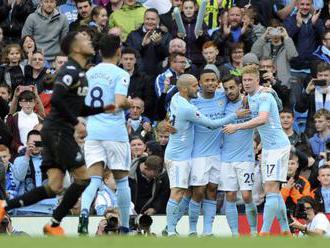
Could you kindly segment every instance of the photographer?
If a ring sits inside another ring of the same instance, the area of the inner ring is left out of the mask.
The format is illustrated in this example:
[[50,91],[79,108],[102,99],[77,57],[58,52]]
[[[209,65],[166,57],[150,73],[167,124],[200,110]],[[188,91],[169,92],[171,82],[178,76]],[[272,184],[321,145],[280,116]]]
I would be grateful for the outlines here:
[[129,177],[129,183],[131,191],[132,201],[134,203],[136,212],[139,214],[153,215],[156,214],[164,214],[167,201],[168,201],[170,191],[169,188],[169,181],[168,176],[163,167],[163,159],[155,155],[151,155],[147,157],[142,157],[138,159],[132,164]]
[[119,218],[119,211],[115,208],[108,208],[105,213],[104,216],[105,218],[100,221],[97,229],[96,234],[98,236],[104,235],[119,234],[120,219]]
[[12,236],[10,235],[17,236],[22,236],[20,235],[28,236],[28,234],[22,231],[16,231],[12,225],[12,222],[10,217],[8,216],[10,215],[5,215],[4,219],[0,222],[0,235],[5,235]]
[[315,131],[314,120],[313,115],[314,117],[315,112],[323,108],[330,110],[330,93],[328,90],[330,79],[330,65],[326,63],[322,62],[317,65],[317,77],[310,80],[306,88],[302,93],[297,102],[295,106],[295,111],[302,113],[308,111],[307,120],[306,130],[306,134],[310,137]]
[[[303,235],[314,236],[325,236],[330,237],[330,225],[329,221],[324,213],[319,212],[319,206],[313,198],[309,196],[306,196],[301,198],[298,202],[297,212],[296,214],[297,218],[291,216],[292,220],[290,226],[300,231]],[[305,220],[306,224],[304,224],[297,219],[299,217]]]

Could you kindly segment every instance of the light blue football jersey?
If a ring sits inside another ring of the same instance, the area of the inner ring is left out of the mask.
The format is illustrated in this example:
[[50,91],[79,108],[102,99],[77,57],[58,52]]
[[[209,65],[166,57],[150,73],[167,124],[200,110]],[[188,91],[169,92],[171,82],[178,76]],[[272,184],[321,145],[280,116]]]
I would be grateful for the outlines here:
[[[89,88],[88,93],[85,99],[85,104],[92,107],[102,107],[111,104],[115,104],[115,95],[120,95],[127,96],[128,87],[130,81],[130,77],[128,73],[116,65],[108,63],[101,63],[91,69],[86,73]],[[88,117],[87,122],[87,135],[86,140],[99,140],[120,141],[124,142],[128,141],[128,135],[125,123],[126,122],[124,112],[123,110],[122,110],[112,114],[104,113]]]
[[[201,125],[196,124],[194,127],[194,143],[192,155],[193,158],[201,157],[214,156],[220,156],[220,143],[222,132],[220,129],[213,130]],[[212,120],[218,120],[223,118],[225,107],[228,101],[226,96],[223,91],[217,91],[212,99],[207,99],[202,97],[200,94],[198,98],[191,100],[191,103],[196,106],[199,111],[208,118]]]
[[226,124],[231,122],[236,119],[236,113],[223,119],[216,120],[212,120],[208,118],[198,111],[197,107],[192,104],[186,99],[180,96],[180,94],[178,91],[172,98],[170,106],[170,119],[172,124],[176,130],[176,132],[170,135],[168,144],[165,151],[165,160],[183,161],[190,160],[192,155],[193,146],[194,140],[194,124],[204,125],[210,128],[215,129],[220,127]]
[[271,94],[258,91],[252,96],[248,96],[248,101],[250,110],[253,118],[257,117],[260,112],[268,112],[269,114],[267,123],[258,127],[257,128],[261,138],[262,147],[267,150],[276,149],[282,148],[290,145],[289,139],[282,129],[278,108],[276,102],[274,98]]
[[[254,162],[255,160],[253,145],[253,137],[254,129],[247,129],[245,130],[239,130],[232,134],[224,134],[223,137],[221,151],[221,161],[226,162]],[[242,100],[235,102],[228,102],[225,109],[225,116],[231,115],[231,114],[236,112],[240,108],[242,107]],[[251,115],[247,117],[238,119],[234,123],[240,123],[245,122],[251,119]]]

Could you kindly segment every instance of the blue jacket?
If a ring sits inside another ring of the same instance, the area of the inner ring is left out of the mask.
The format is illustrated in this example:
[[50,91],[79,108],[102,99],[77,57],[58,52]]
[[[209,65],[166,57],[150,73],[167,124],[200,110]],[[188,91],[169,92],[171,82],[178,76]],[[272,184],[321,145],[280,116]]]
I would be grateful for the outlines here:
[[[40,186],[46,182],[43,177],[40,167],[42,162],[42,158],[41,155],[36,156],[32,156],[32,163],[31,165],[29,157],[28,159],[24,154],[24,156],[20,156],[16,158],[11,168],[12,174],[16,181],[20,181],[20,185],[18,195],[21,195],[32,190],[33,189]],[[52,198],[50,199],[46,199],[39,202],[30,206],[18,209],[15,213],[16,215],[20,215],[24,213],[32,213],[51,214],[53,210],[57,203],[57,198]],[[34,167],[32,173],[32,165]],[[34,175],[34,178],[31,177]]]
[[330,135],[324,139],[321,139],[318,133],[316,133],[309,139],[311,146],[313,154],[317,157],[319,156],[320,152],[324,152],[325,150],[325,145],[328,140],[330,140]]
[[310,69],[310,64],[312,57],[313,53],[319,44],[317,42],[323,33],[325,29],[322,19],[318,19],[315,25],[313,26],[310,18],[307,23],[303,23],[300,28],[297,27],[296,18],[296,13],[295,15],[290,16],[284,20],[284,24],[289,36],[293,39],[294,42],[299,55],[291,60],[291,65],[292,69],[300,70],[305,69]]

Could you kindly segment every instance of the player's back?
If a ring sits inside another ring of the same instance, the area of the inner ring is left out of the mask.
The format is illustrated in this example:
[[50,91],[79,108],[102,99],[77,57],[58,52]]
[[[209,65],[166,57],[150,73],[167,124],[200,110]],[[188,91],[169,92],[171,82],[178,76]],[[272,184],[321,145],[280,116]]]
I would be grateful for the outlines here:
[[[249,161],[254,162],[253,138],[253,134],[254,130],[252,129],[247,129],[245,130],[239,130],[232,134],[224,134],[223,137],[221,151],[221,160],[224,162],[245,162]],[[225,112],[225,116],[231,115],[231,114],[236,112],[240,108],[242,107],[242,100],[235,102],[228,102],[226,106]],[[234,122],[237,123],[245,122],[251,119],[251,116],[246,116],[248,117],[238,119]]]
[[[129,84],[129,74],[118,66],[108,63],[101,63],[90,69],[87,73],[88,84],[89,86],[88,94],[85,100],[86,105],[93,107],[102,107],[111,104],[115,104],[115,94],[126,96]],[[104,113],[88,117],[87,126],[87,134],[88,132],[87,140],[100,140],[123,141],[128,141],[128,135],[125,123],[125,118],[124,111],[122,110],[112,114]]]
[[193,149],[194,134],[193,123],[186,118],[186,114],[194,111],[198,114],[196,107],[190,103],[185,98],[181,97],[179,93],[176,93],[172,98],[170,105],[170,119],[172,124],[176,130],[176,132],[170,135],[168,144],[167,145],[165,153],[165,159],[168,160],[182,161],[191,159],[192,147]]
[[252,96],[248,96],[248,101],[251,112],[253,117],[257,117],[260,112],[269,112],[268,118],[268,122],[262,125],[257,128],[261,138],[262,145],[264,149],[275,149],[284,147],[290,145],[289,139],[282,129],[278,108],[276,102],[274,98],[271,94],[267,93],[263,93],[259,91]]
[[[194,124],[194,142],[192,156],[193,158],[200,157],[213,156],[220,155],[220,143],[221,133],[220,129],[213,130],[202,125]],[[214,97],[210,99],[203,98],[201,95],[196,99],[192,99],[191,103],[195,105],[199,111],[207,117],[213,120],[221,119],[223,116],[225,108],[227,102],[227,98],[223,91],[221,92],[216,92]]]

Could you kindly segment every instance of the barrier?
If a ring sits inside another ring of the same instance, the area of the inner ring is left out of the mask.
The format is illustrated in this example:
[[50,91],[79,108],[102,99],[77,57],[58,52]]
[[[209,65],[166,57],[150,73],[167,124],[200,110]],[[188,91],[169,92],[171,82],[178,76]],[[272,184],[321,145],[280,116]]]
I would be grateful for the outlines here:
[[[32,236],[42,235],[42,229],[44,225],[50,220],[50,217],[13,217],[12,219],[13,225],[17,230],[26,232]],[[231,232],[225,216],[221,215],[217,215],[215,219],[213,229],[214,234],[217,236],[230,236]],[[65,230],[66,234],[70,236],[77,236],[78,217],[67,217],[63,220],[62,225]],[[153,216],[153,223],[151,228],[152,232],[153,232],[160,236],[162,231],[166,225],[166,216]],[[184,236],[188,235],[189,229],[189,223],[188,216],[184,216],[180,221],[177,226],[177,230],[179,234]],[[241,235],[247,235],[249,232],[249,227],[247,219],[245,215],[239,215],[239,231]],[[89,231],[91,235],[94,235],[97,229],[97,226],[102,217],[90,217]],[[280,230],[279,224],[277,220],[275,220],[272,226],[271,232],[276,235],[279,234]],[[198,234],[202,233],[203,220],[203,216],[200,216],[197,227]],[[262,216],[263,215],[259,214],[258,219],[258,230],[262,229],[261,228],[262,222]],[[330,221],[330,213],[327,216]]]

